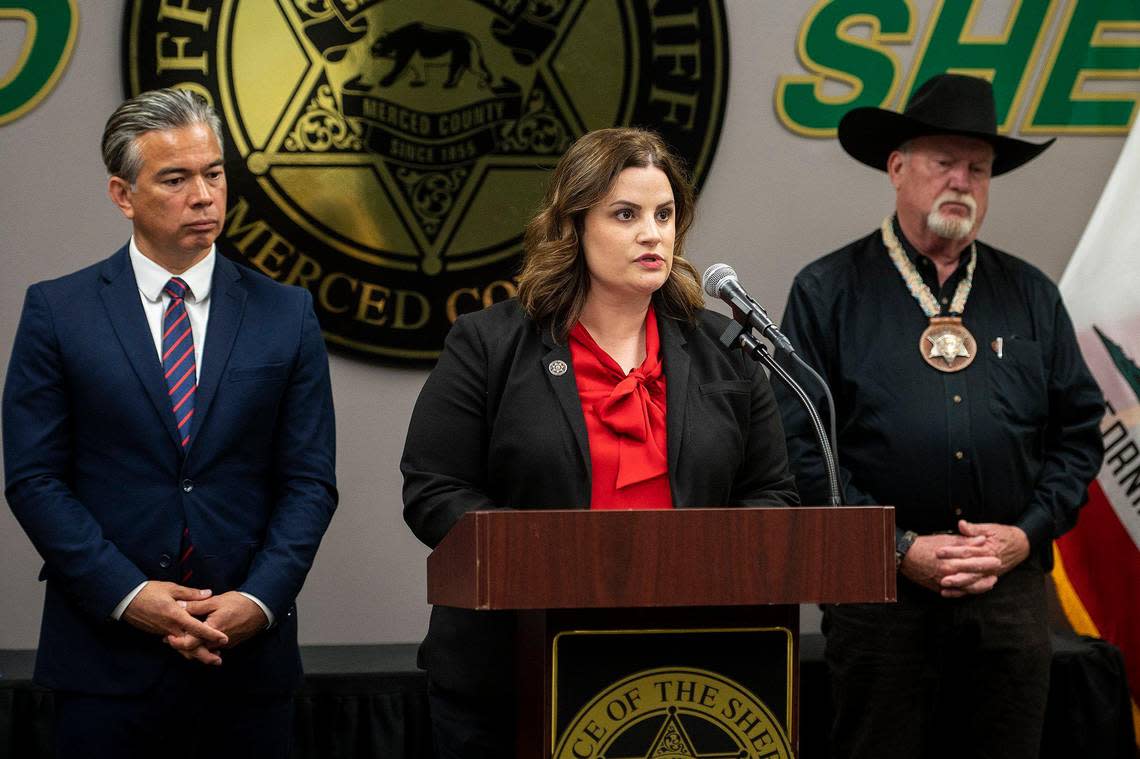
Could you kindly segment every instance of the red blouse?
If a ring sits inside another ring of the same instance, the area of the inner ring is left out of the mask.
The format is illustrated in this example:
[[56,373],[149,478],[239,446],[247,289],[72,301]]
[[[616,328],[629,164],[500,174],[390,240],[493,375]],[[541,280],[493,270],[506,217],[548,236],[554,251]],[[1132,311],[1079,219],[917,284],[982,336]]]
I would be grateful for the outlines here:
[[666,437],[666,383],[659,351],[659,338],[654,309],[650,306],[646,321],[646,358],[641,365],[628,374],[599,346],[580,322],[571,329],[569,344],[576,381],[587,430],[592,472],[591,509],[661,509],[673,507],[669,482]]

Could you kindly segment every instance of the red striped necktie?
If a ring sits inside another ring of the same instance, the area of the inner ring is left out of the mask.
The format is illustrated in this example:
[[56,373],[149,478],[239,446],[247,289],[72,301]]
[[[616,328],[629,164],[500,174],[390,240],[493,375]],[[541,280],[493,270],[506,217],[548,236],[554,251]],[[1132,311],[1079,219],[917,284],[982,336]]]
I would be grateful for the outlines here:
[[189,446],[195,404],[196,384],[196,366],[193,334],[184,299],[189,288],[181,278],[174,277],[165,285],[164,290],[171,298],[163,318],[162,362],[165,379],[183,451]]
[[[171,298],[163,318],[162,361],[165,379],[183,451],[187,449],[190,443],[196,391],[196,363],[192,330],[184,300],[189,287],[181,278],[174,277],[165,285],[164,290]],[[191,579],[193,572],[190,562],[194,547],[188,526],[183,529],[179,566],[180,583],[184,584]]]

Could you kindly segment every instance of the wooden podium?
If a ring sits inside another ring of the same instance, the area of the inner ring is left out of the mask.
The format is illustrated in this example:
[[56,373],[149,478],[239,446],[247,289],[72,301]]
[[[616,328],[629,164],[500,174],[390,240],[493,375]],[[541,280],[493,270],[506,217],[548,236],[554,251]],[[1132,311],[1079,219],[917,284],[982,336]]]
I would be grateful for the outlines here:
[[[428,599],[431,604],[478,610],[517,611],[518,759],[596,759],[629,755],[776,757],[794,755],[798,745],[798,603],[890,602],[896,599],[893,507],[800,507],[796,508],[724,508],[639,511],[536,510],[470,512],[460,520],[428,558]],[[711,751],[695,745],[702,736]]]

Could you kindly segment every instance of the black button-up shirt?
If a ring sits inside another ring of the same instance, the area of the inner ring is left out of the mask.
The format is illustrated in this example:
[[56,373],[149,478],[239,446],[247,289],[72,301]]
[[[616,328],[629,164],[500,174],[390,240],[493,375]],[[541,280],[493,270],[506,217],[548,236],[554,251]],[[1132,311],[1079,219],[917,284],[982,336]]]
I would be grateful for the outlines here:
[[[900,277],[877,231],[809,265],[794,280],[781,327],[803,359],[826,379],[835,395],[841,483],[845,503],[895,505],[897,529],[928,533],[956,530],[957,519],[1021,526],[1045,566],[1051,564],[1050,541],[1071,527],[1104,455],[1099,427],[1104,401],[1080,354],[1069,317],[1055,285],[1034,266],[979,242],[973,288],[961,317],[978,345],[973,364],[953,374],[930,367],[920,355],[919,340],[929,320]],[[791,462],[803,503],[827,503],[826,475],[811,428],[793,396],[774,381],[784,419]],[[968,249],[959,266],[940,288],[934,264],[910,245],[895,222],[895,233],[947,315],[954,291],[967,272]],[[812,397],[822,398],[805,375],[783,360]]]

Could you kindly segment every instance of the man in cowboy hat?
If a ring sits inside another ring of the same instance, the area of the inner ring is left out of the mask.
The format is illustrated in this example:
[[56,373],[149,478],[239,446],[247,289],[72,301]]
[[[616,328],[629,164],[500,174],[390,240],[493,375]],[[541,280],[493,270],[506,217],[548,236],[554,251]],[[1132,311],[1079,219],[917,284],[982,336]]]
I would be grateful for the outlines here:
[[[1043,574],[1052,564],[1051,541],[1072,526],[1103,456],[1099,427],[1104,402],[1080,354],[1071,324],[1055,285],[1032,265],[975,240],[987,210],[990,178],[1025,164],[1049,146],[998,136],[991,85],[983,79],[949,74],[936,76],[917,89],[902,114],[870,107],[851,110],[839,124],[839,142],[856,160],[887,173],[896,193],[895,211],[871,234],[807,266],[793,282],[781,328],[807,361],[825,376],[836,395],[839,474],[846,503],[895,505],[898,604],[825,607],[823,621],[836,715],[833,738],[837,757],[1038,756],[1051,659]],[[781,401],[792,462],[804,503],[826,503],[825,472],[804,416],[786,393]]]

